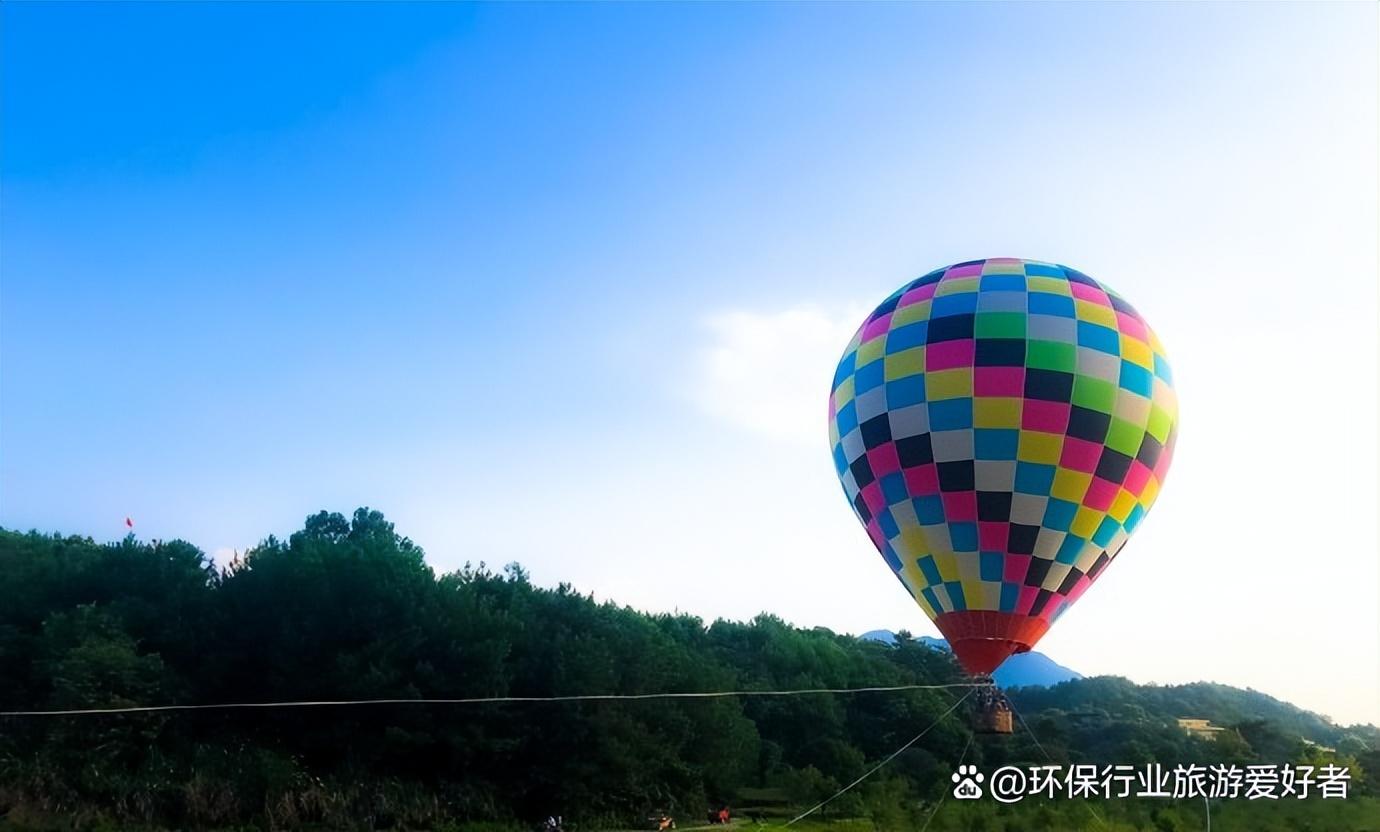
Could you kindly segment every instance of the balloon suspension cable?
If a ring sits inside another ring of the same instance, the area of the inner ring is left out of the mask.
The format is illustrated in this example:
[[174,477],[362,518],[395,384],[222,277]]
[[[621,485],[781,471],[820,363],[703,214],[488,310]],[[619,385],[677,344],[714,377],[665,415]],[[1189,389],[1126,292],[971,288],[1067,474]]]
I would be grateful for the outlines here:
[[[1049,763],[1057,765],[1055,760],[1039,741],[1020,712],[1016,710],[1014,704],[1008,702],[1009,707],[1026,733]],[[1087,800],[1080,801],[1089,811],[1100,827],[1109,828],[1098,813]]]
[[[944,803],[950,792],[949,788],[943,788],[941,792],[940,798],[926,819],[919,832],[925,832]],[[961,768],[965,761],[969,750],[973,742],[975,735],[970,733],[968,739],[957,763],[956,767]]]
[[973,691],[969,690],[927,726],[918,734],[862,775],[829,797],[787,822],[784,826],[788,827],[819,810],[865,780],[912,746],[952,713],[972,695]]

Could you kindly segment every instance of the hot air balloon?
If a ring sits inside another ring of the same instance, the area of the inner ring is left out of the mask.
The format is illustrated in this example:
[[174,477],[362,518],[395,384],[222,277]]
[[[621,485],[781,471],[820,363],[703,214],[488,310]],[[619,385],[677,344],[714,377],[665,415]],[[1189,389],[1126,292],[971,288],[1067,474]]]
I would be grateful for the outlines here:
[[846,497],[887,565],[948,641],[958,662],[971,675],[984,680],[1011,654],[1028,651],[1113,561],[1156,499],[1170,462],[1176,435],[1177,401],[1163,346],[1138,312],[1109,287],[1067,266],[1012,258],[993,258],[950,265],[905,284],[875,309],[853,337],[836,369],[829,406],[829,431],[834,463]]

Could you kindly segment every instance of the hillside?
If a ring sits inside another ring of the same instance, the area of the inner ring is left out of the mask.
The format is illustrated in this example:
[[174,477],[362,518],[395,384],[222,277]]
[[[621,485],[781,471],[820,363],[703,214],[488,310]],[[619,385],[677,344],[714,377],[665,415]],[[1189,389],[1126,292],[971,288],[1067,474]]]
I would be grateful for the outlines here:
[[[618,702],[367,706],[8,719],[0,733],[0,828],[188,827],[317,828],[515,828],[556,812],[590,830],[627,827],[658,807],[696,818],[712,803],[757,804],[769,820],[833,795],[937,719],[936,728],[868,781],[829,806],[824,819],[863,818],[875,829],[913,828],[943,794],[959,756],[980,766],[1057,761],[1110,763],[1287,762],[1323,754],[1304,739],[1337,749],[1326,758],[1355,767],[1355,795],[1345,806],[1309,802],[1277,815],[1291,828],[1323,818],[1320,828],[1360,828],[1344,814],[1377,811],[1380,736],[1370,726],[1344,728],[1258,693],[1211,685],[1144,687],[1110,677],[1015,689],[1011,697],[1034,733],[973,741],[962,710],[940,720],[960,693],[943,689],[884,693]],[[184,703],[453,698],[958,684],[963,678],[947,652],[907,638],[892,646],[817,629],[794,628],[767,614],[746,623],[644,613],[595,600],[568,587],[540,588],[516,564],[496,573],[482,565],[436,576],[417,547],[377,513],[361,509],[351,518],[322,512],[286,541],[270,538],[225,572],[189,543],[125,541],[105,547],[84,538],[0,531],[0,710],[26,710]],[[1042,811],[1063,829],[1088,822],[1081,807],[981,805],[945,809],[931,830],[989,812],[1000,830]],[[1128,803],[1103,807],[1109,829],[1189,821],[1202,807]],[[1215,743],[1188,737],[1173,724],[1182,715],[1207,717],[1233,729]],[[1224,805],[1224,817],[1257,809]]]
[[[1205,718],[1219,726],[1231,726],[1263,719],[1299,738],[1324,746],[1380,745],[1380,729],[1373,725],[1340,726],[1327,717],[1253,690],[1206,682],[1166,686],[1138,685],[1120,677],[1085,677],[1059,664],[1037,650],[1011,657],[994,675],[997,684],[1006,689],[1031,688],[1010,693],[1032,710],[1086,711],[1094,708],[1121,719],[1140,720],[1153,718],[1162,721],[1182,717]],[[896,634],[889,630],[871,630],[858,638],[895,646]],[[921,635],[916,640],[937,650],[948,651],[945,640]],[[1036,690],[1058,686],[1052,691]]]
[[1233,726],[1265,721],[1287,736],[1306,740],[1322,745],[1356,750],[1380,745],[1380,729],[1373,725],[1339,726],[1326,717],[1282,701],[1257,691],[1204,682],[1179,685],[1138,685],[1119,677],[1092,677],[1059,684],[1049,689],[1024,688],[1010,694],[1025,708],[1031,710],[1061,710],[1071,712],[1096,709],[1118,719],[1134,720],[1150,718],[1198,717],[1207,718],[1217,725]]

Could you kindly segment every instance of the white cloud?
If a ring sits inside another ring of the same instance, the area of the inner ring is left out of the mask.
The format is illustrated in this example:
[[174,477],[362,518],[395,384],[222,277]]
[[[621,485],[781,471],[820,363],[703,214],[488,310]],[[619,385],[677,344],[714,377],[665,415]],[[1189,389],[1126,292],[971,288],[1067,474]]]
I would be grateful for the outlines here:
[[211,559],[217,567],[222,568],[226,567],[235,559],[237,555],[242,558],[244,553],[251,547],[220,547],[213,550],[210,555]]
[[695,404],[712,417],[774,439],[816,446],[824,442],[830,374],[866,313],[862,304],[849,303],[830,308],[815,304],[805,304],[774,312],[731,310],[714,314],[705,321],[713,340],[698,353],[696,384],[689,385]]

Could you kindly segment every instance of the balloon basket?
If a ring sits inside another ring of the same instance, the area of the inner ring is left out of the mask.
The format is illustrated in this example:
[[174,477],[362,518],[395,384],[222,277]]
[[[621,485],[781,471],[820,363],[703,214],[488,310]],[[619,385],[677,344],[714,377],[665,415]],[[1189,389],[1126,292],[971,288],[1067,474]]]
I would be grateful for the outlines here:
[[990,677],[979,677],[974,680],[981,686],[976,689],[975,705],[972,726],[975,734],[1008,735],[1013,733],[1013,713],[1009,702]]

